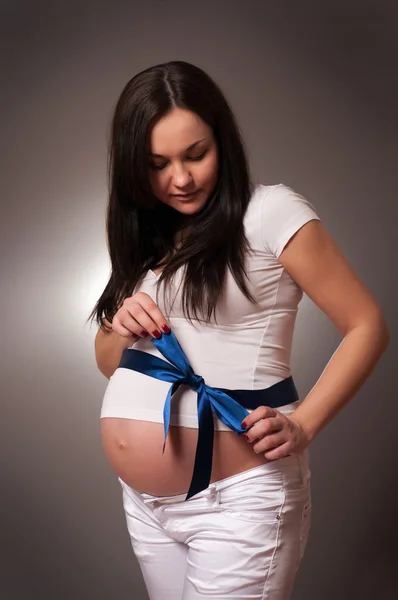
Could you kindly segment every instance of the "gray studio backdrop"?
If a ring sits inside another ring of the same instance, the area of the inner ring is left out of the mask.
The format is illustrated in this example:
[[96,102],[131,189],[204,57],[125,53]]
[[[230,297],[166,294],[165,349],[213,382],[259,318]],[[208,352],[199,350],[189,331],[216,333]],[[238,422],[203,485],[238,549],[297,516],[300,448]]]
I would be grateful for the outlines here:
[[[216,79],[232,103],[245,137],[255,180],[267,184],[286,183],[312,201],[329,231],[381,304],[391,328],[392,343],[365,387],[311,445],[314,513],[310,540],[294,594],[294,600],[389,600],[397,597],[397,433],[397,393],[392,375],[396,360],[397,296],[396,280],[397,178],[397,5],[392,2],[331,3],[215,2],[30,2],[1,3],[1,270],[2,358],[0,440],[1,482],[0,599],[5,600],[141,600],[147,597],[125,526],[120,487],[102,452],[99,415],[106,380],[96,369],[93,347],[94,333],[84,322],[107,280],[108,266],[104,226],[106,200],[106,144],[112,110],[123,85],[139,70],[175,58],[195,63]],[[340,341],[337,330],[306,296],[300,306],[292,358],[293,373],[302,397],[311,389]]]

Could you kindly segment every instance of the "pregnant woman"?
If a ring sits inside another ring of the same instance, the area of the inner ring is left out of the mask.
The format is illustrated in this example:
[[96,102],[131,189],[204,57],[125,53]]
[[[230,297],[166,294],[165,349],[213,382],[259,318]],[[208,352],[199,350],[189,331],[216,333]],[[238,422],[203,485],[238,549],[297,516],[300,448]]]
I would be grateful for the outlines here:
[[[110,380],[103,400],[101,419],[104,450],[122,488],[127,527],[151,600],[245,599],[289,600],[307,541],[312,517],[308,448],[311,442],[362,386],[388,344],[388,330],[379,306],[331,239],[312,203],[283,183],[268,185],[252,183],[239,129],[227,101],[214,81],[198,67],[177,60],[149,68],[131,79],[121,93],[113,117],[109,167],[110,196],[107,217],[107,235],[112,268],[110,278],[91,315],[100,325],[95,342],[98,368]],[[343,336],[341,343],[307,397],[299,399],[290,370],[291,347],[297,310],[304,291],[326,313]]]

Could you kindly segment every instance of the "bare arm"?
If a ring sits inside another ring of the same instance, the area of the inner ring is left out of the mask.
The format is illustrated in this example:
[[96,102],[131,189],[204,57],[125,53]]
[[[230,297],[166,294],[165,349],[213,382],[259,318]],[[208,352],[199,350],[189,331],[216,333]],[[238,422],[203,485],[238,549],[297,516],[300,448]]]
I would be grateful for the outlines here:
[[[111,377],[118,366],[123,350],[131,346],[138,339],[139,335],[132,335],[127,337],[123,337],[112,330],[108,333],[104,332],[103,330],[99,329],[96,335],[95,342],[95,354],[97,365],[102,374],[109,379]],[[105,320],[106,326],[112,326],[109,322]]]
[[312,220],[303,226],[291,239],[279,257],[279,261],[303,290],[331,320],[344,338],[326,366],[317,383],[291,415],[285,416],[275,409],[261,405],[246,417],[242,426],[247,429],[246,438],[253,446],[254,453],[263,453],[268,460],[276,460],[290,453],[301,452],[354,396],[369,376],[389,343],[389,331],[380,307],[373,296],[351,267],[320,221]]
[[122,306],[113,318],[112,324],[105,319],[106,326],[113,329],[108,333],[99,328],[95,340],[95,353],[97,365],[100,371],[108,378],[112,376],[119,364],[123,350],[133,345],[138,339],[149,335],[153,338],[160,338],[161,332],[170,333],[170,328],[166,320],[156,304],[148,294],[139,292],[133,296],[125,299]]
[[300,230],[287,245],[279,259],[295,281],[331,320],[343,336],[343,340],[329,361],[317,383],[292,415],[304,427],[310,442],[327,424],[353,397],[369,376],[389,343],[389,331],[381,310],[371,293],[351,267],[336,244],[320,222],[312,220]]

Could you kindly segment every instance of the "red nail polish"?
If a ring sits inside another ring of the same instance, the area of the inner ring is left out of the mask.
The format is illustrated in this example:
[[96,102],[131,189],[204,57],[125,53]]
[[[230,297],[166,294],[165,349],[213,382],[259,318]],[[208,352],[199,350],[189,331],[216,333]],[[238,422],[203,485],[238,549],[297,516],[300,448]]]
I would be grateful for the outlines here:
[[157,330],[156,330],[152,332],[153,336],[157,338],[160,338],[161,337],[161,333]]
[[247,429],[247,425],[245,421],[244,420],[241,424],[241,425],[243,429]]
[[142,331],[141,332],[141,336],[146,337],[148,336],[148,332],[144,330]]
[[165,326],[162,326],[162,329],[164,333],[169,334],[171,330],[170,329],[167,325],[163,325]]

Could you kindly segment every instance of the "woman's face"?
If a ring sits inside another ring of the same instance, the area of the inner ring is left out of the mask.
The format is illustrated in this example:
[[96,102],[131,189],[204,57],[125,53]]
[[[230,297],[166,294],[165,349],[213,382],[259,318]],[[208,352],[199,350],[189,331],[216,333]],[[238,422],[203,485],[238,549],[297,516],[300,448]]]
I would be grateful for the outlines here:
[[187,110],[175,108],[155,124],[150,133],[148,156],[150,184],[155,195],[158,199],[181,213],[188,215],[197,213],[204,207],[216,184],[218,173],[218,155],[216,142],[211,128],[196,114]]

